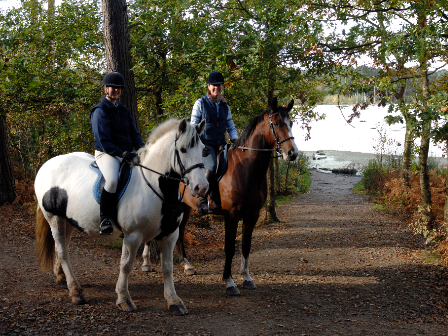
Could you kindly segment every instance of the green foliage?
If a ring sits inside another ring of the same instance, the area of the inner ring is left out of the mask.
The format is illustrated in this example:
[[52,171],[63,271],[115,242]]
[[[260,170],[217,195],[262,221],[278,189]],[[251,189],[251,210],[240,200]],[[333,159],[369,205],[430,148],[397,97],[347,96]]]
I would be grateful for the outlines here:
[[75,151],[89,151],[92,147],[92,138],[90,129],[89,110],[100,98],[99,84],[99,66],[102,56],[102,35],[98,28],[100,24],[100,18],[96,1],[85,0],[70,2],[63,2],[52,17],[40,7],[39,2],[27,1],[23,2],[23,7],[9,11],[2,15],[2,23],[0,27],[0,91],[3,99],[0,105],[0,113],[6,114],[9,127],[11,153],[14,160],[20,163],[25,174],[33,175],[42,163],[55,155]]
[[385,166],[377,159],[373,160],[370,160],[368,164],[364,167],[362,171],[363,179],[363,184],[366,191],[371,195],[379,195],[383,193],[386,180],[387,174],[389,170],[389,167]]
[[307,156],[303,152],[299,152],[297,159],[293,162],[288,162],[281,160],[279,165],[280,185],[280,190],[276,191],[280,195],[292,195],[298,193],[306,193],[309,189],[311,182],[310,173],[308,169],[309,163]]
[[291,65],[309,61],[304,51],[310,49],[318,40],[315,36],[321,31],[319,21],[307,26],[296,24],[309,13],[301,13],[296,16],[289,15],[295,9],[296,3],[275,2],[260,0],[253,2],[227,1],[225,6],[219,2],[212,4],[207,1],[185,1],[135,0],[131,7],[130,14],[133,27],[131,31],[132,49],[140,111],[140,123],[146,131],[161,120],[170,117],[189,117],[195,100],[206,94],[206,79],[210,71],[217,70],[222,71],[226,79],[224,95],[231,106],[234,122],[241,131],[253,117],[268,107],[268,98],[273,92],[284,105],[293,96],[296,101],[295,114],[304,124],[317,117],[312,108],[322,98],[322,94],[316,88],[320,81]]
[[353,194],[366,194],[367,192],[367,191],[364,185],[364,179],[361,179],[353,188]]

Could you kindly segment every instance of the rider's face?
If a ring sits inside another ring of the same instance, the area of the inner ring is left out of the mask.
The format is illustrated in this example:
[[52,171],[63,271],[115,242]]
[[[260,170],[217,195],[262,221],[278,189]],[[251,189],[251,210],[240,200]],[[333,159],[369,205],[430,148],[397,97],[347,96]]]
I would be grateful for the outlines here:
[[118,87],[106,86],[104,89],[106,96],[107,99],[114,103],[118,100],[122,92],[122,88],[120,87]]
[[221,93],[224,87],[224,85],[222,84],[215,85],[211,84],[207,84],[208,88],[209,92],[210,91],[212,99],[215,101],[219,101],[219,99],[221,95]]

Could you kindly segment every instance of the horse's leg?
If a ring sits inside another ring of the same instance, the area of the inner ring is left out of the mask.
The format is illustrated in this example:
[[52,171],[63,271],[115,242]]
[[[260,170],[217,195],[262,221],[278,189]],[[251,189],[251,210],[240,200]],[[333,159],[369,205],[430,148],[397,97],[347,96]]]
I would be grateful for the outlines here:
[[226,255],[224,270],[223,275],[223,279],[226,283],[226,295],[234,296],[241,295],[237,287],[232,278],[231,271],[232,262],[235,252],[235,243],[238,223],[238,219],[233,216],[227,214],[225,217],[225,257]]
[[170,310],[173,315],[180,316],[188,314],[188,312],[184,305],[182,301],[177,295],[174,287],[173,274],[173,252],[178,236],[179,231],[177,228],[174,232],[158,241],[161,253],[161,263],[163,276],[164,286],[164,296],[167,301]]
[[70,262],[69,254],[67,246],[73,229],[69,223],[64,219],[57,216],[54,216],[51,221],[52,223],[50,224],[55,243],[55,250],[57,255],[57,259],[55,268],[58,273],[57,276],[59,277],[61,267],[65,275],[69,295],[73,304],[78,305],[85,304],[86,302],[82,294],[82,289],[74,275]]
[[179,259],[180,263],[184,265],[184,272],[188,275],[193,275],[197,274],[195,269],[194,268],[189,262],[186,255],[184,243],[184,238],[185,228],[189,218],[190,217],[191,209],[190,207],[184,204],[184,212],[183,217],[181,223],[179,227],[179,237],[176,244],[179,255]]
[[142,254],[143,262],[142,267],[142,271],[147,272],[152,272],[152,268],[150,258],[150,242],[146,242],[144,245],[144,249]]
[[125,235],[123,241],[122,254],[120,264],[120,271],[118,279],[116,286],[116,292],[118,296],[116,304],[121,310],[129,312],[136,310],[137,308],[132,300],[128,290],[128,285],[129,275],[133,267],[134,260],[136,256],[139,247],[143,239],[140,233],[135,232],[130,235]]
[[243,283],[243,288],[248,289],[256,289],[256,286],[254,282],[249,273],[249,256],[251,247],[251,243],[252,235],[254,228],[259,216],[259,211],[255,214],[247,215],[243,217],[242,236],[242,251],[241,266],[240,270],[244,280]]
[[[64,289],[68,289],[66,278],[62,267],[61,260],[56,256],[55,264],[53,269],[56,276],[56,282],[59,286],[59,287]],[[74,227],[70,225],[67,225],[65,234],[66,240],[66,245],[68,246],[70,242],[74,229]]]

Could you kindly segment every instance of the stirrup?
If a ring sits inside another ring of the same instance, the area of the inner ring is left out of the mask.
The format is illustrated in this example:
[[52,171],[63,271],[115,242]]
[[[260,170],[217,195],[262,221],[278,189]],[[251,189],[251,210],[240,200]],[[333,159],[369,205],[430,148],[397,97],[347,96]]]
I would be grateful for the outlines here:
[[100,235],[112,235],[113,233],[113,224],[111,220],[107,218],[106,218],[101,222],[99,230]]

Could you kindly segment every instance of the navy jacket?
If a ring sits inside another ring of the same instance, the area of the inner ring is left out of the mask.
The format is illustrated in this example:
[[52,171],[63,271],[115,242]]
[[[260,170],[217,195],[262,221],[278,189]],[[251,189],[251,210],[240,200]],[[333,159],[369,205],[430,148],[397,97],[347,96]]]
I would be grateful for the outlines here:
[[94,149],[101,151],[113,156],[122,156],[124,151],[129,152],[144,146],[140,133],[137,130],[130,111],[125,106],[118,103],[116,107],[109,100],[103,97],[100,103],[95,106],[91,111],[90,117],[94,139]]
[[206,119],[206,127],[203,133],[200,138],[204,144],[209,144],[213,146],[218,146],[226,143],[225,134],[227,128],[228,106],[226,102],[221,102],[219,105],[219,117],[217,113],[216,105],[211,98],[206,96],[201,98],[202,100],[203,108],[201,112],[202,116],[202,119]]

